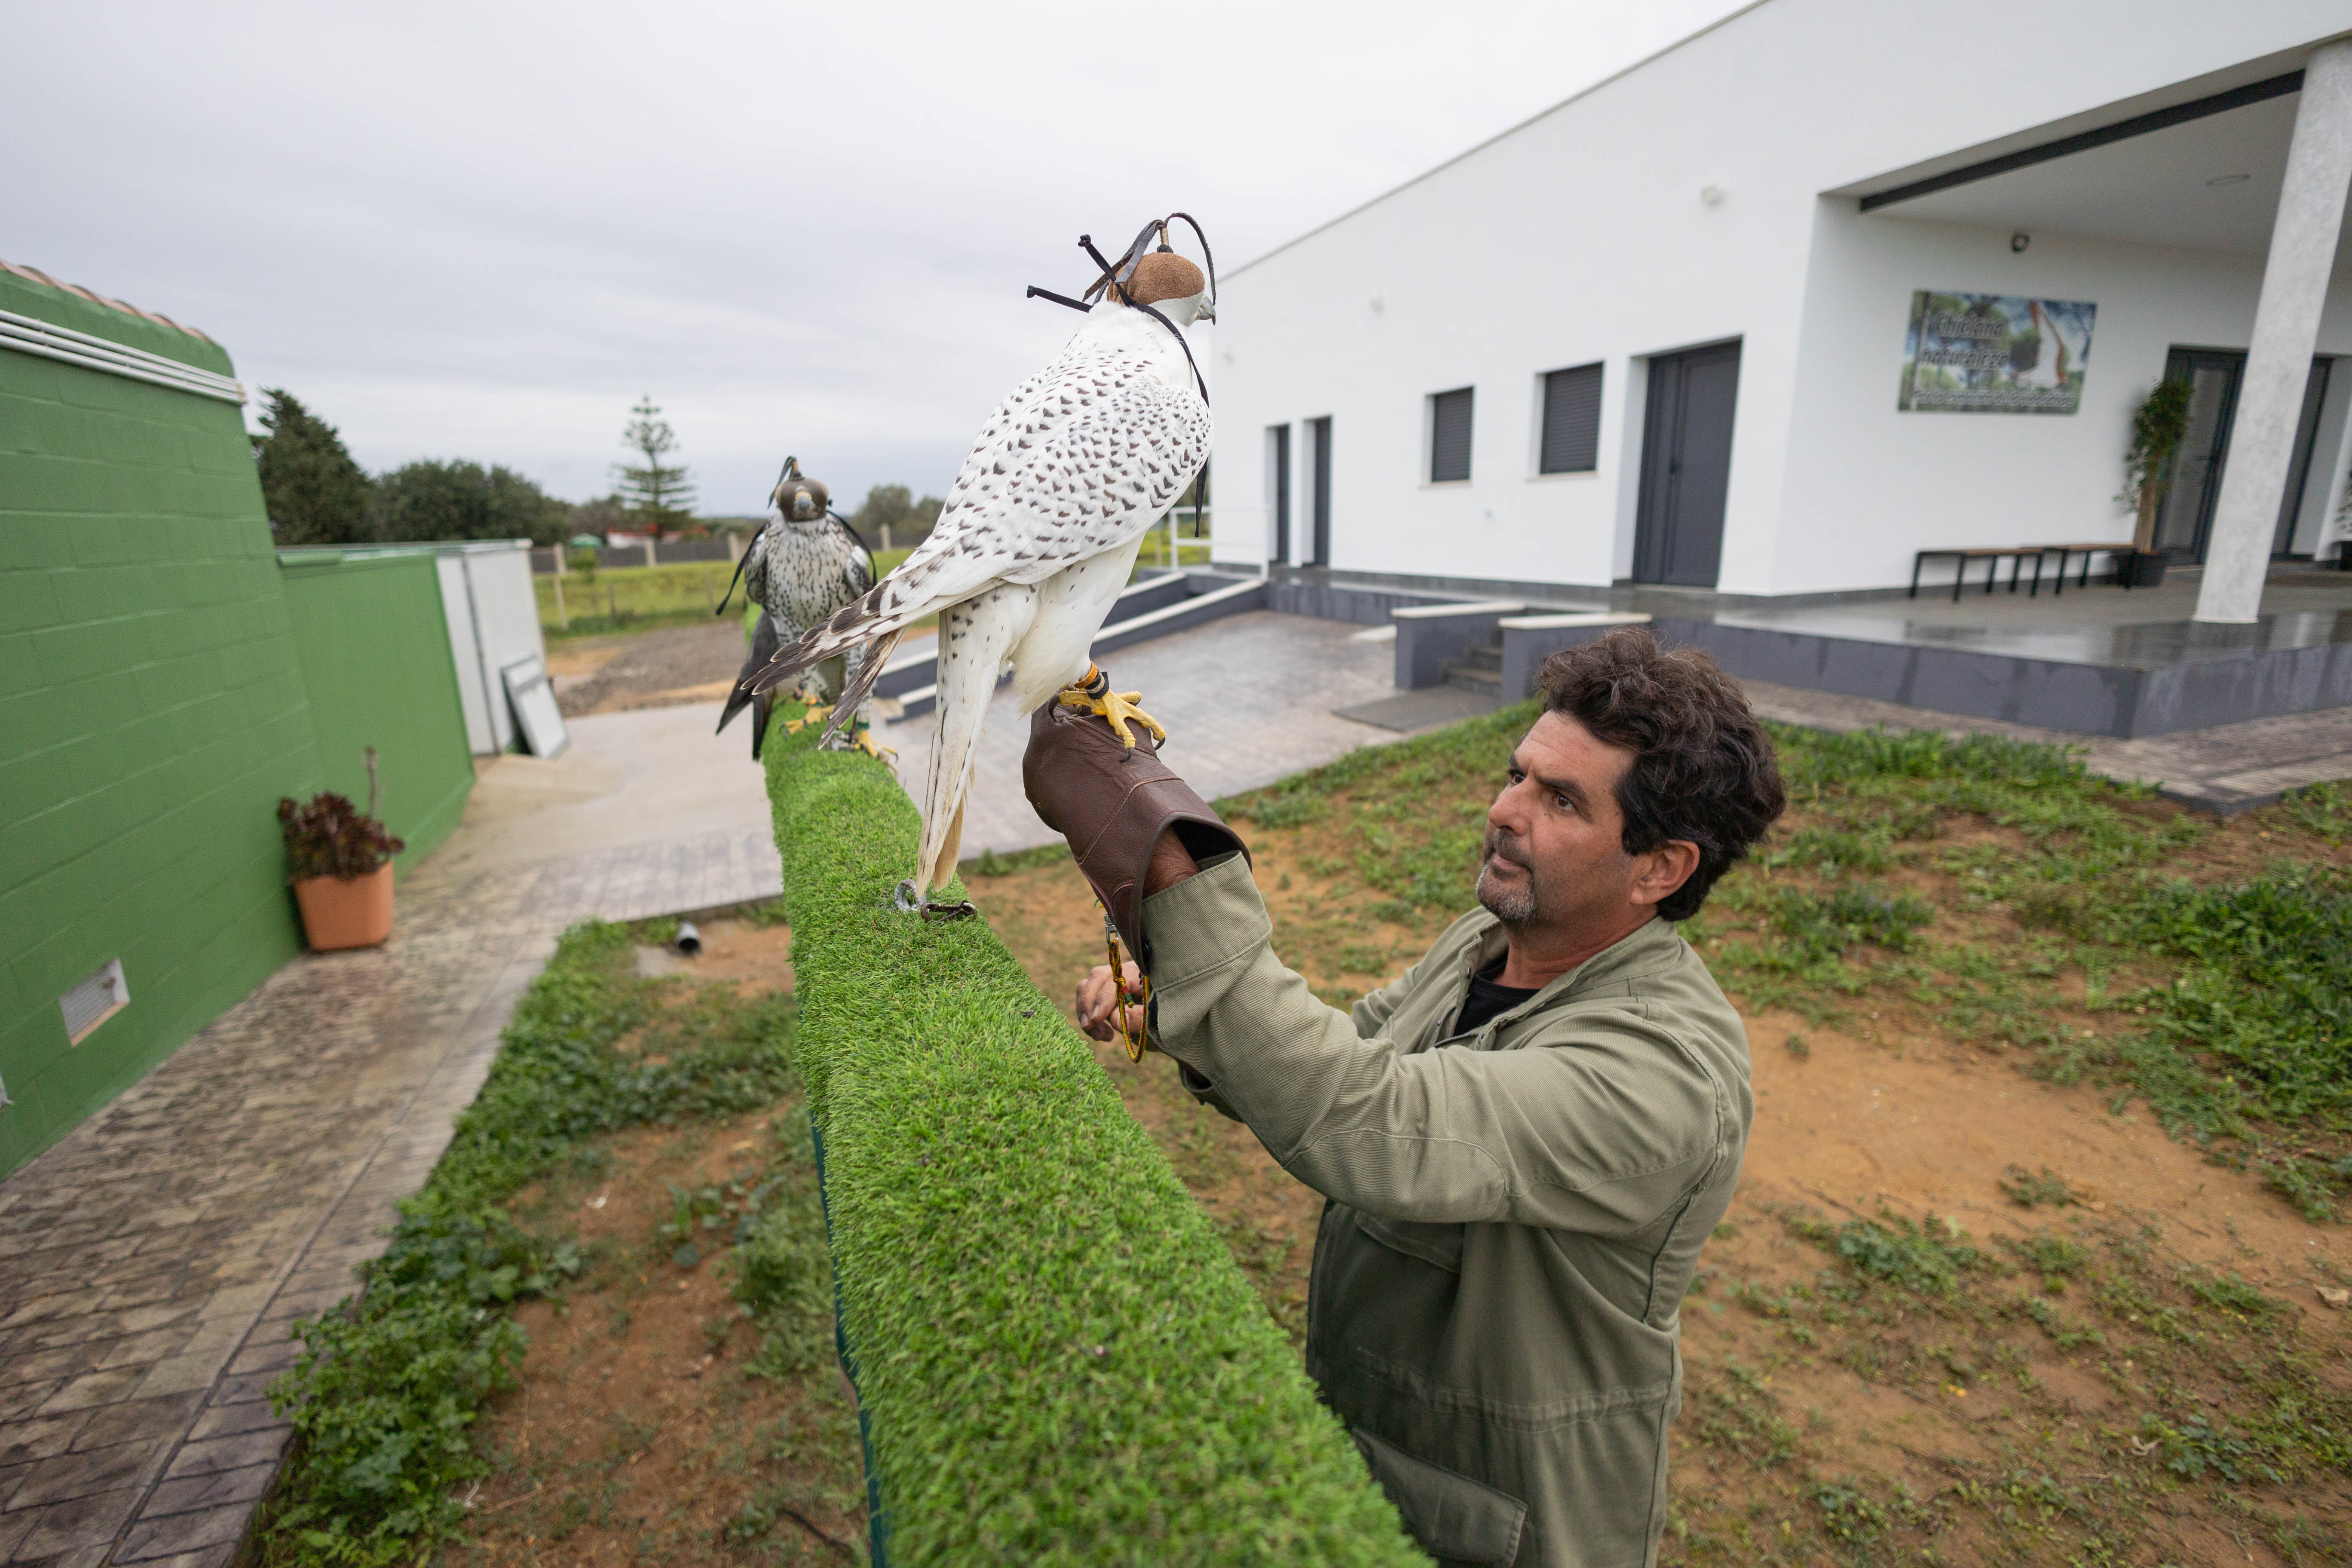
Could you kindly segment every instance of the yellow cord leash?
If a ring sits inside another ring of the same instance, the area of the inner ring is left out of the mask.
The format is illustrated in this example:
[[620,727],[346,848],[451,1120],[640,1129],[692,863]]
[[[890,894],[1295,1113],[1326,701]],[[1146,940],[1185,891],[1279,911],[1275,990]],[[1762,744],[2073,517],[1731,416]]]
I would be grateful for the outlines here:
[[[1097,900],[1098,906],[1103,911],[1107,951],[1115,987],[1114,1013],[1115,1027],[1131,1063],[1139,1064],[1145,1050],[1148,1023],[1139,1022],[1130,1030],[1128,1019],[1128,997],[1117,928],[1107,908]],[[1148,1008],[1150,998],[1150,983],[1148,975],[1139,971],[1137,978],[1140,990],[1135,1005],[1139,1008]]]

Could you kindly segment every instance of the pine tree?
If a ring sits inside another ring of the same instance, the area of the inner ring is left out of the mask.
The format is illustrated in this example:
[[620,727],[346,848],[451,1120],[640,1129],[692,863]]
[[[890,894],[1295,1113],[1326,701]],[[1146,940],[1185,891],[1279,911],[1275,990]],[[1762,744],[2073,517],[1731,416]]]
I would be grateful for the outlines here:
[[275,542],[281,545],[357,542],[369,537],[366,520],[371,491],[369,478],[349,454],[335,427],[310,413],[290,393],[279,388],[266,388],[262,421],[270,434],[252,438],[261,488]]
[[662,458],[677,448],[677,436],[647,394],[632,411],[633,417],[624,433],[625,443],[643,457],[642,465],[616,464],[619,497],[630,508],[637,522],[657,537],[690,520],[695,495],[687,467],[665,464]]

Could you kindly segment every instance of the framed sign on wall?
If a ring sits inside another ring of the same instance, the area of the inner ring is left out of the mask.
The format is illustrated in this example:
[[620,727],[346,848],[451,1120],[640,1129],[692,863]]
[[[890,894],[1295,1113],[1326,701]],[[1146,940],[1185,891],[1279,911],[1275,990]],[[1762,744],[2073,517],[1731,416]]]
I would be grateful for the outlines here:
[[1914,292],[1898,399],[1899,410],[2073,415],[2078,410],[2096,315],[2095,303],[1920,289]]

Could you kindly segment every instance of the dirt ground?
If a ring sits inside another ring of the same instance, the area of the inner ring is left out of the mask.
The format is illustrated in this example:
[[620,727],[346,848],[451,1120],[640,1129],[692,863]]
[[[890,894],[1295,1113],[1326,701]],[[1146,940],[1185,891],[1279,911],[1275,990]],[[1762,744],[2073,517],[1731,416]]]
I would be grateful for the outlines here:
[[[1756,1116],[1739,1190],[1684,1309],[1690,1395],[1673,1437],[1675,1520],[1666,1561],[1866,1561],[1907,1521],[1932,1539],[1931,1561],[2045,1560],[2033,1546],[2052,1520],[2094,1534],[2142,1529],[2137,1547],[2097,1561],[2235,1564],[2334,1561],[2352,1516],[2352,1489],[2340,1470],[2284,1497],[2254,1486],[2244,1501],[2210,1507],[2161,1472],[2168,1453],[2140,1421],[2151,1373],[2119,1335],[2111,1347],[2064,1315],[2089,1306],[2082,1258],[2121,1256],[2158,1283],[2240,1279],[2284,1308],[2256,1306],[2263,1339],[2219,1340],[2159,1305],[2147,1321],[2174,1326],[2164,1385],[2218,1407],[2258,1382],[2242,1348],[2277,1352],[2317,1390],[2352,1391],[2352,1315],[2326,1303],[2352,1280],[2352,1251],[2342,1227],[2313,1226],[2251,1175],[2215,1164],[2109,1090],[2030,1076],[2026,1056],[1961,1042],[1916,1009],[1871,999],[1832,1026],[1743,1005],[1753,1053]],[[1192,1105],[1161,1056],[1131,1066],[1117,1046],[1099,1047],[1106,1070],[1225,1233],[1279,1321],[1301,1334],[1306,1274],[1320,1200],[1280,1170],[1246,1130]],[[1855,1218],[1916,1226],[1922,1236],[1961,1237],[1989,1258],[2056,1247],[2041,1326],[2020,1316],[2014,1292],[1943,1317],[1836,1300],[1819,1228]],[[1431,934],[1364,921],[1354,942],[1339,942],[1320,889],[1344,847],[1328,826],[1250,830],[1256,879],[1275,915],[1276,948],[1329,998],[1343,1003],[1417,958]],[[1067,1010],[1076,978],[1101,958],[1099,913],[1067,860],[971,881],[973,897],[1040,986]],[[2200,850],[2214,871],[2258,865],[2280,848],[2264,819],[2235,822]],[[2058,1501],[1979,1500],[1984,1475],[2028,1472]],[[2011,1194],[2021,1173],[2040,1173],[2053,1206],[2027,1207]],[[1861,1490],[1840,1490],[1851,1473],[1893,1486],[1894,1512]],[[2118,1448],[2150,1475],[2119,1475],[2104,1455]]]
[[573,639],[550,647],[547,660],[562,711],[566,717],[701,701],[723,703],[746,656],[746,645],[739,619],[730,615],[702,625]]
[[[685,1192],[740,1187],[756,1181],[785,1119],[804,1115],[798,1100],[721,1121],[635,1128],[614,1138],[598,1168],[524,1192],[511,1206],[530,1225],[575,1235],[589,1267],[562,1295],[524,1303],[515,1315],[530,1338],[521,1386],[494,1403],[483,1438],[497,1468],[469,1500],[472,1529],[440,1554],[442,1563],[539,1568],[574,1563],[845,1563],[863,1559],[863,1480],[854,1405],[831,1360],[797,1379],[752,1376],[744,1368],[759,1340],[733,1295],[726,1244],[704,1239],[702,1256],[681,1267],[675,1237],[662,1234]],[[638,972],[734,986],[743,995],[791,987],[788,930],[717,919],[702,925],[704,954],[691,961],[649,944],[638,948]]]

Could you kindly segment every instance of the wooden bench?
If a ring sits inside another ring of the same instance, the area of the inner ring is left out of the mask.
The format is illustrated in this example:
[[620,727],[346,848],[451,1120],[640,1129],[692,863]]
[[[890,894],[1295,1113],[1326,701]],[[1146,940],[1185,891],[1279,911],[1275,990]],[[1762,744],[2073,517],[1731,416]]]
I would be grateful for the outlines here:
[[2057,558],[2053,595],[2062,595],[2065,573],[2072,555],[2080,554],[2084,560],[2077,588],[2085,588],[2093,556],[2101,552],[2116,555],[2117,581],[2126,588],[2130,586],[2129,576],[2123,571],[2121,557],[2134,552],[2136,547],[2128,542],[2102,542],[2041,545],[2037,547],[2046,554],[2055,554]]
[[2013,562],[2010,592],[2016,592],[2024,560],[2031,557],[2036,564],[2032,588],[2037,595],[2043,552],[2049,547],[2030,545],[2012,547],[1982,547],[1916,551],[1908,597],[1916,598],[1922,567],[1929,558],[1952,558],[1958,562],[1952,593],[1953,602],[1958,603],[1970,564],[1981,559],[1990,562],[1984,592],[1992,593],[2000,559],[2011,558]]

